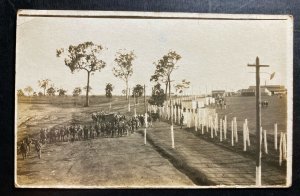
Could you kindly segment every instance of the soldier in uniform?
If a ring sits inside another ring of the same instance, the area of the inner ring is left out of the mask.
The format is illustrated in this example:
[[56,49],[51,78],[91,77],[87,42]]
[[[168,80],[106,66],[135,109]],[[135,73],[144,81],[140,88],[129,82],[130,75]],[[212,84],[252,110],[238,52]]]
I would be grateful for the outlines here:
[[60,141],[64,142],[65,129],[66,128],[62,127],[60,129],[59,135],[60,133]]
[[140,115],[140,123],[142,128],[144,125],[145,120],[144,122],[144,116],[142,115]]
[[20,149],[23,159],[23,160],[27,158],[27,145],[24,139],[21,144]]
[[151,113],[148,113],[147,118],[147,120],[149,127],[152,127],[152,120],[153,122],[152,118]]
[[82,127],[83,126],[79,125],[78,130],[78,140],[81,141],[83,137],[82,138],[83,132]]
[[41,159],[41,145],[39,141],[37,140],[35,143],[35,148],[38,155],[38,158]]
[[139,129],[138,128],[138,120],[139,122],[138,117],[135,117],[134,121],[135,119],[135,130]]
[[184,118],[183,113],[180,118],[180,126],[182,130]]
[[111,136],[112,137],[114,137],[115,136],[116,126],[115,122],[113,122],[110,124]]
[[101,136],[100,135],[100,129],[97,122],[95,126],[94,127],[94,128],[96,132],[97,137]]
[[85,124],[83,128],[84,134],[84,140],[87,140],[88,138],[88,130]]
[[89,128],[90,132],[90,139],[93,139],[94,137],[94,129],[91,125]]
[[47,138],[46,137],[46,130],[42,129],[40,131],[40,140],[41,140],[44,145],[45,143]]
[[133,133],[135,128],[135,124],[134,117],[131,117],[130,122],[131,133]]
[[100,125],[100,132],[101,130],[100,135],[105,136],[105,124],[103,121]]
[[31,150],[31,142],[32,144],[31,138],[27,135],[25,139],[25,142],[27,146],[28,152],[32,151]]

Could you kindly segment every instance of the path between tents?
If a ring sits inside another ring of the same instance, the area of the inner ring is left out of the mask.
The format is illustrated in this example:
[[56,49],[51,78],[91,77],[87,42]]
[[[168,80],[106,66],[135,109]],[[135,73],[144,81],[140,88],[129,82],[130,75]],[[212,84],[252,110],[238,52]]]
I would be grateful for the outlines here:
[[[196,184],[200,185],[255,185],[255,160],[244,156],[236,152],[230,151],[203,139],[197,137],[192,133],[180,128],[179,126],[174,125],[175,149],[171,149],[171,140],[170,125],[164,122],[155,122],[153,127],[147,129],[147,139],[149,143],[153,145],[156,150],[171,161],[175,167],[183,172],[193,180]],[[285,185],[286,181],[286,176],[275,167],[262,162],[262,185]]]

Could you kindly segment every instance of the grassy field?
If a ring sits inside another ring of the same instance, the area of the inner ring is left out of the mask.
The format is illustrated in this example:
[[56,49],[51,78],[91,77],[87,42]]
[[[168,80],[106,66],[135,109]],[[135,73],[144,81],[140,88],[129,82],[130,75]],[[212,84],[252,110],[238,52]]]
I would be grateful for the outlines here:
[[[40,96],[32,97],[27,97],[23,96],[25,97],[18,97],[18,103],[37,104],[48,104],[60,106],[70,106],[74,107],[79,106],[83,106],[85,103],[85,96],[80,96],[76,97],[70,96],[55,96],[51,97],[47,96],[43,96],[39,97]],[[103,95],[91,95],[93,96],[89,96],[89,101],[90,105],[97,105],[102,104],[109,103],[109,99],[107,98]],[[115,102],[126,103],[125,96],[113,96],[111,100],[116,104],[118,104]],[[138,101],[143,102],[143,97],[140,97]],[[130,97],[130,100],[133,104],[133,99],[134,98]]]
[[[225,116],[223,115],[227,115],[228,123],[230,123],[233,117],[236,117],[239,130],[242,130],[242,126],[246,118],[248,121],[250,133],[255,133],[256,127],[256,106],[255,97],[227,97],[226,100],[227,105],[227,109],[217,109],[217,112],[221,118]],[[287,126],[287,101],[286,97],[280,98],[276,96],[262,96],[262,101],[266,100],[269,102],[269,106],[266,108],[262,108],[262,127],[267,130],[268,134],[273,134],[274,124],[277,123],[278,125],[278,132],[281,131],[286,132]]]
[[[256,155],[256,138],[257,140],[256,131],[256,102],[255,97],[226,97],[227,109],[216,109],[216,111],[222,119],[226,114],[228,123],[227,128],[229,129],[227,132],[227,140],[222,142],[219,141],[219,137],[211,138],[209,133],[202,135],[198,132],[195,133],[193,128],[188,130],[192,132],[201,138],[214,143],[215,144],[248,157],[255,159]],[[280,132],[287,132],[287,101],[286,97],[280,98],[276,96],[262,96],[262,101],[268,101],[270,105],[266,108],[262,108],[262,125],[263,129],[267,130],[268,154],[262,153],[262,161],[263,161],[279,168],[283,172],[285,172],[285,166],[286,162],[280,167],[278,163],[279,157],[279,152],[274,149],[274,124],[277,123],[278,125],[278,146],[279,144],[279,140]],[[251,146],[247,148],[247,152],[243,152],[243,144],[242,140],[243,136],[242,132],[245,119],[249,120],[248,121],[248,129],[249,127]],[[237,118],[238,131],[239,143],[236,143],[235,146],[231,146],[231,140],[230,142],[231,134],[231,121],[233,117]]]

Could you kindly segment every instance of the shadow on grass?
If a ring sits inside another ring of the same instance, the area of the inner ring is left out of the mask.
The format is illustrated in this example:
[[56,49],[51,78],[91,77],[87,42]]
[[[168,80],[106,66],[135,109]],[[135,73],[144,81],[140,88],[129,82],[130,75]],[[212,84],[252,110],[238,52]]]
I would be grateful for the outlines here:
[[[256,160],[257,153],[256,152],[256,137],[254,134],[250,134],[251,146],[247,146],[247,151],[243,151],[243,141],[240,141],[238,143],[234,143],[234,146],[231,146],[231,139],[230,130],[227,131],[227,140],[223,140],[221,143],[218,135],[211,138],[210,134],[210,130],[207,134],[206,130],[202,136],[201,131],[197,130],[196,132],[194,128],[185,128],[181,130],[183,130],[191,133],[197,137],[221,147],[223,147],[223,149],[237,153],[245,157],[249,158],[253,160]],[[274,143],[273,139],[269,137],[268,146],[270,147],[268,150],[268,154],[264,154],[263,143],[262,146],[262,154],[261,161],[264,163],[274,167],[278,169],[281,173],[286,175],[286,160],[284,160],[283,159],[281,167],[279,164],[279,152],[271,148],[274,144]],[[238,132],[238,137],[242,140],[243,136],[241,131]]]
[[[160,155],[170,161],[171,164],[178,170],[184,174],[195,184],[201,186],[212,186],[217,184],[210,180],[209,180],[207,176],[203,173],[192,167],[187,164],[182,157],[173,150],[168,150],[162,147],[156,143],[154,141],[149,134],[148,136],[147,134],[147,140]],[[144,134],[142,130],[141,130],[137,132],[143,136]]]

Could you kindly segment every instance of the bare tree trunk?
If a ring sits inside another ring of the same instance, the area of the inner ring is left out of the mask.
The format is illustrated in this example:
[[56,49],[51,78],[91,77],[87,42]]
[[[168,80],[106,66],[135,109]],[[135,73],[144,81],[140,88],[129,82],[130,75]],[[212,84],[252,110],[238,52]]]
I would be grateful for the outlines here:
[[109,111],[111,111],[111,98],[109,96],[109,100],[110,106],[109,107]]
[[168,85],[168,80],[166,83],[165,91],[165,95],[167,95]]
[[128,88],[128,79],[126,79],[126,100],[128,100],[128,93],[129,95]]
[[86,94],[86,100],[85,107],[88,107],[89,105],[89,86],[90,76],[90,72],[86,72],[88,73],[87,83]]
[[169,100],[171,96],[171,83],[170,76],[168,77],[169,89]]
[[44,88],[44,95],[45,97],[45,92],[46,88]]

